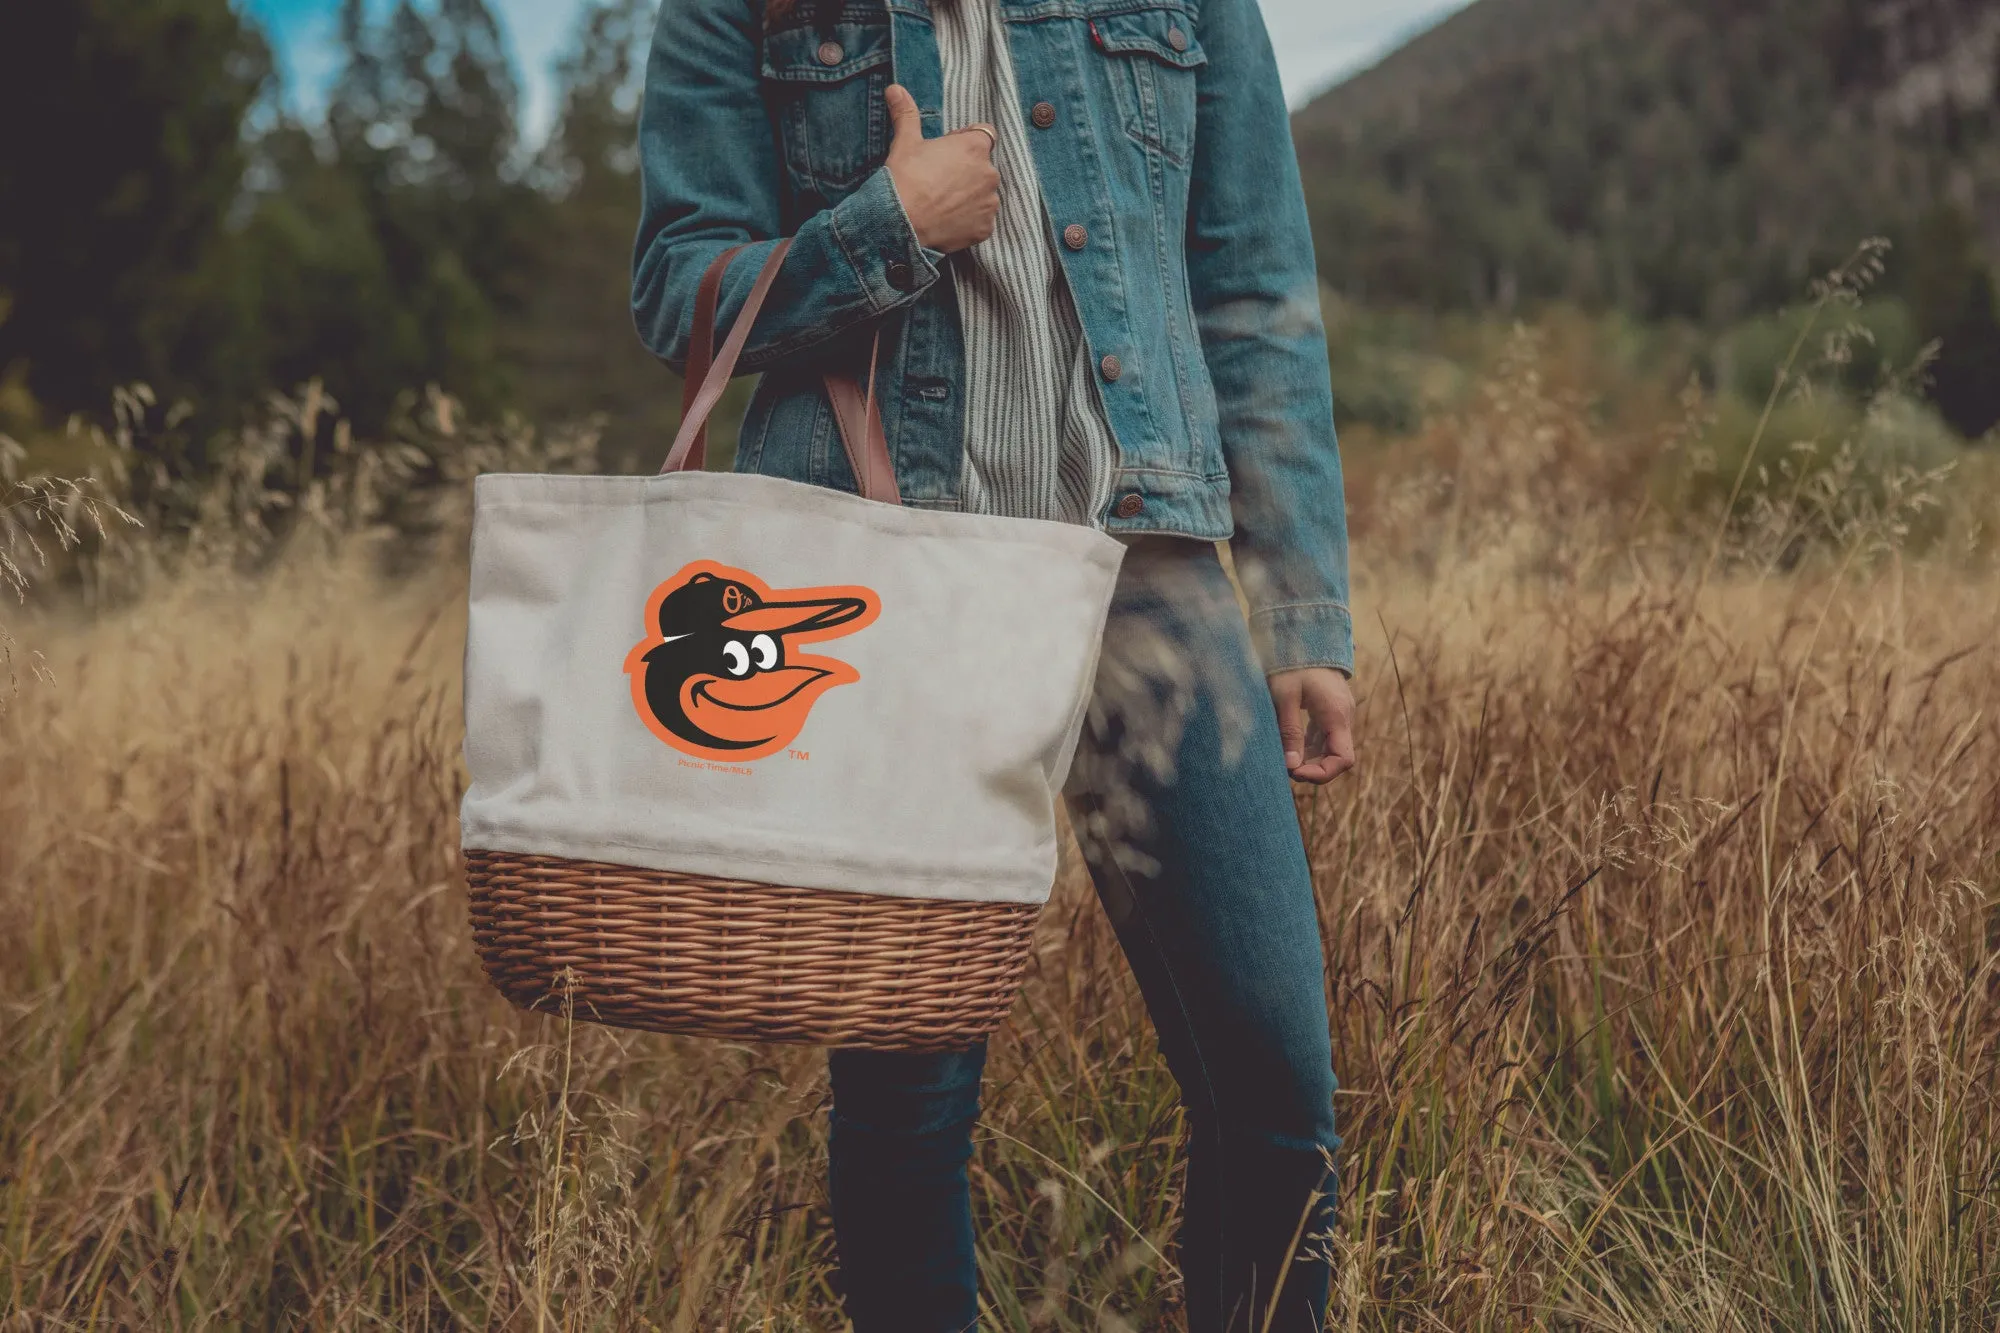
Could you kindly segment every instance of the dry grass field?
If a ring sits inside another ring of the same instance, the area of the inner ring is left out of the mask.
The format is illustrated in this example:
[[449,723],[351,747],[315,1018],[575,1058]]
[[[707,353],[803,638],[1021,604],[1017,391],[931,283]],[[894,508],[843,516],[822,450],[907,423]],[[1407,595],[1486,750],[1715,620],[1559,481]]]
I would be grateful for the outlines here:
[[[1298,804],[1317,872],[1344,1131],[1336,1330],[1970,1330],[2000,1327],[2000,585],[1990,573],[1993,469],[1929,476],[1822,441],[1813,453],[1776,438],[1744,464],[1704,457],[1700,422],[1612,432],[1590,418],[1527,346],[1472,409],[1406,444],[1352,450],[1363,762],[1357,776]],[[45,654],[0,718],[0,1329],[136,1328],[839,1330],[823,1184],[825,1077],[819,1054],[624,1034],[513,1012],[481,982],[455,863],[461,584],[455,565],[385,583],[358,549],[305,533],[252,579],[212,554],[163,563],[97,612],[6,607],[18,665]],[[1032,980],[995,1052],[974,1174],[990,1329],[1177,1329],[1172,1245],[1181,1166],[1175,1094],[1111,935],[1072,864],[1048,913]]]

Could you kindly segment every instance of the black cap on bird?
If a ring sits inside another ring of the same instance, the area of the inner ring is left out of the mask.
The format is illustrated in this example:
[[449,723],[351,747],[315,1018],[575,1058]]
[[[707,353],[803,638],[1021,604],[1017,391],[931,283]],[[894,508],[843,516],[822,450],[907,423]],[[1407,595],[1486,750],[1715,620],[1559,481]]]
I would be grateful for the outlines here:
[[657,616],[659,639],[643,654],[645,703],[655,720],[688,750],[720,756],[770,752],[797,737],[813,704],[826,689],[856,676],[841,663],[793,660],[787,651],[787,638],[821,637],[870,613],[874,606],[862,596],[827,595],[785,601],[736,579],[701,571],[659,601]]

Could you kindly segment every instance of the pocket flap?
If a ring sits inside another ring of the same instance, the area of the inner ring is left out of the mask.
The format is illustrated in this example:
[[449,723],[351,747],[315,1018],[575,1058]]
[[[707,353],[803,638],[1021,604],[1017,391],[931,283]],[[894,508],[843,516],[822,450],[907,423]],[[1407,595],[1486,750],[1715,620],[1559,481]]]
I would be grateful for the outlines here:
[[802,27],[769,34],[764,41],[762,74],[765,79],[792,84],[830,84],[842,82],[892,62],[892,49],[888,26],[881,24],[838,24],[828,36],[816,27]]
[[1177,9],[1148,9],[1098,17],[1091,21],[1101,49],[1115,55],[1147,55],[1167,65],[1183,69],[1195,69],[1207,66],[1207,58],[1195,36],[1193,18]]

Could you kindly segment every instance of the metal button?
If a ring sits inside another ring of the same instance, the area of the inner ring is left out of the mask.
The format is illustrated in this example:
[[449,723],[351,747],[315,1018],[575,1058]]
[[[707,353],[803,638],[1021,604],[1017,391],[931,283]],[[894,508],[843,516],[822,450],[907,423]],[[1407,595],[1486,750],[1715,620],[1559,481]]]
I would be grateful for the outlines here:
[[1113,382],[1119,380],[1123,372],[1122,360],[1116,354],[1107,354],[1102,359],[1100,363],[1101,372],[1106,381]]
[[845,52],[843,46],[837,41],[827,40],[819,46],[817,53],[818,58],[823,65],[830,66],[837,66],[845,59]]
[[1070,224],[1063,232],[1063,241],[1070,249],[1079,251],[1085,248],[1089,240],[1088,230],[1082,224]]
[[1135,493],[1129,493],[1122,497],[1117,506],[1116,511],[1118,517],[1129,519],[1137,517],[1144,509],[1145,503],[1143,497]]
[[1051,103],[1044,101],[1034,105],[1031,111],[1032,122],[1037,128],[1046,130],[1052,127],[1058,119],[1057,108]]
[[1186,52],[1190,44],[1187,34],[1177,26],[1170,29],[1167,37],[1168,43],[1176,52]]
[[889,285],[897,291],[908,292],[914,287],[915,281],[914,271],[911,265],[902,261],[892,261],[886,266],[885,276]]

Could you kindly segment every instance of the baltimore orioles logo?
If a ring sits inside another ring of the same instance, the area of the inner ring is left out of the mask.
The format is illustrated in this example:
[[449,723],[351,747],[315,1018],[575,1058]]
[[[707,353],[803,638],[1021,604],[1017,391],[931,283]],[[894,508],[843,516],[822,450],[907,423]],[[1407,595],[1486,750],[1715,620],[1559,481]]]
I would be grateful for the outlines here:
[[859,672],[847,662],[795,652],[799,645],[845,636],[872,624],[880,610],[876,593],[860,586],[776,590],[743,570],[705,561],[691,564],[653,590],[647,605],[648,638],[632,648],[624,664],[639,716],[658,738],[683,753],[702,758],[740,761],[765,757],[787,747],[800,733],[815,702],[832,687],[859,681]]

